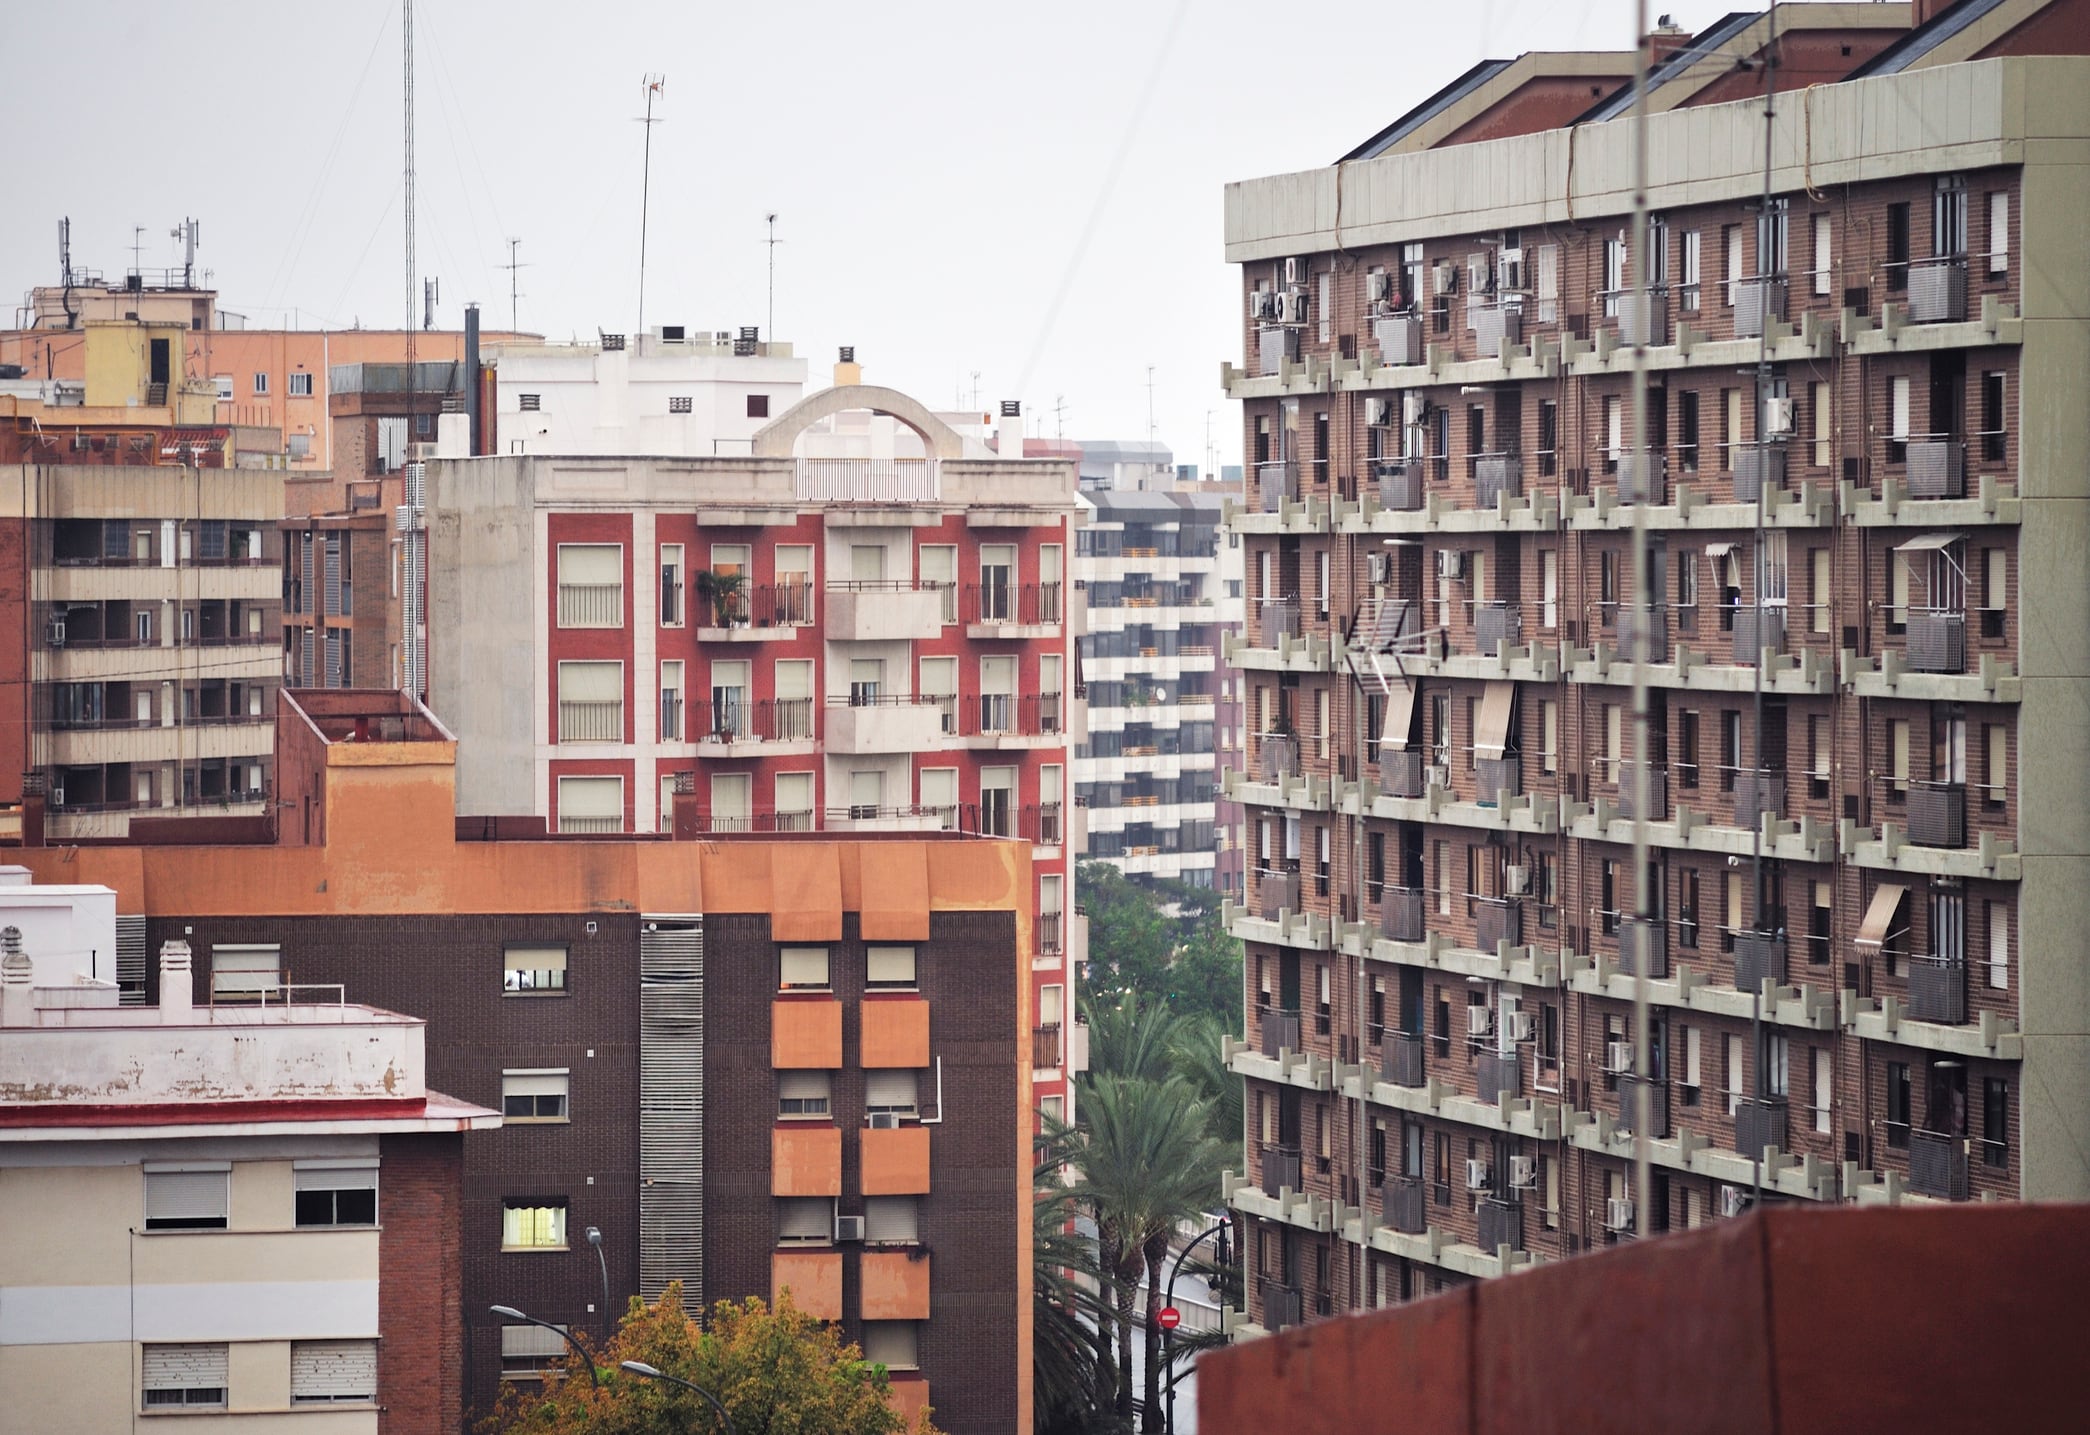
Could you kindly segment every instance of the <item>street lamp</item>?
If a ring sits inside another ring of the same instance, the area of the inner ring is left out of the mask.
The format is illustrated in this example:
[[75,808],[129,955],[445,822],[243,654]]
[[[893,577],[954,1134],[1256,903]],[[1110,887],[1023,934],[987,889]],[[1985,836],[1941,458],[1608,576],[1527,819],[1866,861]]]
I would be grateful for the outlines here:
[[[1222,1237],[1217,1247],[1219,1265],[1226,1264],[1226,1235],[1230,1226],[1230,1219],[1222,1215],[1218,1222],[1191,1241],[1177,1254],[1166,1289],[1165,1303],[1173,1308],[1173,1289],[1185,1259],[1196,1246],[1216,1235]],[[1175,1388],[1180,1373],[1172,1370],[1166,1396],[1165,1429],[1168,1435],[1174,1435]],[[1163,1331],[1164,1365],[1170,1365],[1174,1343],[1174,1330]]]
[[566,1328],[533,1317],[515,1308],[502,1305],[490,1306],[491,1313],[503,1319],[519,1321],[550,1330],[559,1335],[577,1353],[582,1357],[591,1381],[591,1385],[599,1389],[600,1385],[593,1358],[577,1341]]
[[623,1370],[646,1379],[666,1382],[696,1393],[711,1405],[723,1423],[725,1435],[735,1435],[735,1428],[724,1406],[712,1393],[693,1383],[676,1376],[668,1374],[649,1364],[635,1361],[625,1361],[620,1363]]
[[609,1281],[599,1228],[591,1225],[585,1229],[586,1240],[595,1250],[601,1270],[603,1296],[602,1315],[603,1332],[606,1338],[610,1335],[612,1318],[609,1295]]

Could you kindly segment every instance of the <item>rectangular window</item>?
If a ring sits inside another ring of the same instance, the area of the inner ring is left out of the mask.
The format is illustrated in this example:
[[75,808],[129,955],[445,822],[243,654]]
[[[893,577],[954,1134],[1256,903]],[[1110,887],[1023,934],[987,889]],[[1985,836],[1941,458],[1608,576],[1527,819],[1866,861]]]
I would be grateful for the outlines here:
[[778,1224],[778,1244],[784,1246],[824,1246],[832,1244],[834,1233],[835,1200],[827,1197],[786,1197],[777,1202]]
[[558,740],[562,743],[599,742],[616,743],[624,740],[623,700],[624,692],[623,663],[616,661],[561,661],[557,664]]
[[746,396],[745,416],[751,418],[767,418],[770,413],[770,395],[761,393],[751,393]]
[[1983,372],[1981,384],[1982,401],[1980,439],[1980,456],[1983,462],[2002,463],[2006,458],[2005,375],[2001,372]]
[[2009,987],[2010,946],[2010,911],[2008,902],[1991,900],[1986,903],[1988,987],[2003,991]]
[[1911,256],[1911,207],[1907,202],[1888,205],[1886,220],[1886,245],[1885,278],[1889,293],[1901,293],[1907,289],[1909,263]]
[[1698,947],[1700,931],[1700,872],[1694,868],[1682,868],[1678,874],[1677,919],[1678,947],[1689,950]]
[[201,1344],[147,1344],[141,1348],[141,1391],[143,1408],[150,1410],[177,1408],[199,1409],[224,1408],[227,1400],[228,1346],[223,1343]]
[[293,1405],[361,1403],[374,1400],[377,1381],[375,1340],[294,1341],[290,1348],[291,1398]]
[[547,1373],[563,1370],[570,1349],[561,1334],[568,1327],[560,1326],[550,1329],[533,1325],[503,1325],[501,1332],[502,1341],[501,1380],[514,1382],[542,1381]]
[[830,989],[829,953],[826,947],[809,947],[787,946],[780,949],[780,970],[779,989],[786,991],[798,990],[825,991]]
[[623,548],[615,544],[561,544],[557,548],[558,624],[560,628],[617,628],[623,625]]
[[892,1370],[912,1370],[918,1368],[917,1343],[917,1323],[910,1321],[863,1321],[862,1354],[867,1362],[883,1365]]
[[2008,1164],[2009,1138],[2009,1086],[2007,1080],[1999,1078],[1985,1078],[1983,1085],[1984,1125],[1982,1147],[1984,1164],[1992,1168],[2005,1168]]
[[1889,1061],[1886,1067],[1886,1144],[1892,1149],[1905,1149],[1909,1146],[1911,1096],[1909,1067],[1907,1063]]
[[684,699],[685,695],[683,664],[680,660],[662,661],[660,668],[658,740],[665,743],[682,741],[684,728]]
[[1890,379],[1890,407],[1888,461],[1892,463],[1905,462],[1912,424],[1911,409],[1912,380],[1907,376],[1895,376]]
[[311,397],[313,393],[313,375],[308,372],[294,372],[288,375],[288,395],[292,397]]
[[281,954],[279,944],[214,944],[211,953],[211,1000],[216,1003],[264,1000],[281,992]]
[[830,1117],[832,1102],[832,1074],[825,1070],[795,1070],[777,1072],[777,1115],[785,1119],[826,1120]]
[[1745,432],[1743,424],[1744,394],[1740,388],[1723,389],[1722,458],[1723,471],[1732,472],[1736,465],[1738,451],[1745,441]]
[[1817,467],[1829,467],[1833,461],[1833,433],[1834,423],[1833,390],[1829,381],[1812,383],[1811,420],[1813,427],[1813,443],[1812,464]]
[[1682,233],[1680,282],[1681,286],[1680,308],[1688,313],[1698,311],[1701,306],[1701,270],[1702,236],[1700,229],[1691,229]]
[[295,1224],[299,1227],[373,1226],[378,1222],[378,1167],[368,1160],[323,1160],[297,1161],[294,1171]]
[[685,621],[684,593],[685,570],[684,549],[682,544],[661,544],[659,551],[660,584],[659,621],[663,627],[681,627]]
[[1740,226],[1731,224],[1722,227],[1722,238],[1725,273],[1725,282],[1723,286],[1723,304],[1731,308],[1735,303],[1737,286],[1744,273],[1744,257]]
[[1905,798],[1909,788],[1911,725],[1907,719],[1893,719],[1888,723],[1890,754],[1890,798],[1895,801]]
[[566,1249],[567,1204],[564,1200],[543,1201],[530,1199],[511,1199],[503,1202],[503,1250]]
[[1678,399],[1678,435],[1677,452],[1679,468],[1683,473],[1696,473],[1700,465],[1700,418],[1699,395],[1696,390],[1681,390]]
[[917,980],[916,949],[910,946],[874,946],[867,950],[867,987],[874,989],[914,989]]
[[502,1107],[506,1123],[564,1123],[568,1121],[569,1072],[566,1068],[554,1069],[512,1069],[502,1072]]
[[1743,1098],[1743,1087],[1745,1052],[1744,1038],[1738,1034],[1729,1034],[1725,1041],[1726,1073],[1726,1113],[1731,1117],[1736,1113]]
[[1558,403],[1552,399],[1540,402],[1538,437],[1538,463],[1540,476],[1553,476],[1557,473],[1558,447]]
[[270,391],[270,376],[266,371],[253,373],[252,391],[255,396],[266,396]]
[[1833,1086],[1833,1054],[1829,1047],[1812,1048],[1812,1066],[1811,1095],[1814,1118],[1814,1128],[1817,1134],[1830,1133]]
[[1557,774],[1559,761],[1559,704],[1557,700],[1545,699],[1541,701],[1541,773],[1548,776]]
[[568,950],[565,946],[517,946],[504,949],[504,991],[508,994],[562,994],[566,991]]
[[1987,194],[1988,272],[1992,275],[2006,274],[2008,268],[2009,196],[2007,192],[1991,192]]
[[1829,214],[1817,214],[1812,217],[1813,259],[1813,292],[1820,297],[1832,293],[1832,243],[1833,221]]
[[230,1164],[222,1162],[197,1162],[145,1166],[145,1230],[224,1229],[228,1225]]
[[912,1070],[873,1069],[866,1072],[866,1115],[889,1115],[912,1120],[917,1114],[918,1092],[917,1074]]

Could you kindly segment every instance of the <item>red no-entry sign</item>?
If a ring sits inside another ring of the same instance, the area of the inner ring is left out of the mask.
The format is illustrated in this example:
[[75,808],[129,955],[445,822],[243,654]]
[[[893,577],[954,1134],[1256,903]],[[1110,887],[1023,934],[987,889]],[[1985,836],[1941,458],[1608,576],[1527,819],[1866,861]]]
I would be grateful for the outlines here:
[[1176,1308],[1171,1306],[1161,1307],[1157,1315],[1157,1323],[1164,1330],[1173,1330],[1181,1323],[1181,1312]]

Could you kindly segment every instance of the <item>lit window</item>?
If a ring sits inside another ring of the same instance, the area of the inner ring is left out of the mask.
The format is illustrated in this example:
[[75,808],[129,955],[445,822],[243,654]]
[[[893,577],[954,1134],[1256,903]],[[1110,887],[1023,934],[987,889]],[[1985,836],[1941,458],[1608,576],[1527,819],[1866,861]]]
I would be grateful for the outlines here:
[[564,1202],[510,1201],[504,1202],[503,1248],[513,1250],[546,1249],[564,1249],[566,1245],[566,1225],[567,1209]]

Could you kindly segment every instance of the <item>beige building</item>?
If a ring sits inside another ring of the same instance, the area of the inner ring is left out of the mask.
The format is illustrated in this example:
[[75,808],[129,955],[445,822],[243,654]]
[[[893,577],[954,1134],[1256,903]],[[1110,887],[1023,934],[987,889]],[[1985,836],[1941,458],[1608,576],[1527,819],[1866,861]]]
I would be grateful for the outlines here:
[[117,948],[116,895],[105,888],[31,888],[18,867],[0,877],[0,1131],[0,1376],[10,1429],[88,1431],[124,1429],[140,1414],[206,1418],[203,1427],[245,1431],[376,1432],[382,1410],[388,1430],[455,1431],[461,1414],[458,1238],[462,1132],[498,1127],[500,1116],[425,1089],[422,1021],[345,1001],[341,989],[287,986],[271,948],[216,949],[209,1006],[193,1005],[186,943],[163,947],[159,1006],[121,1005],[116,984],[89,974]]

